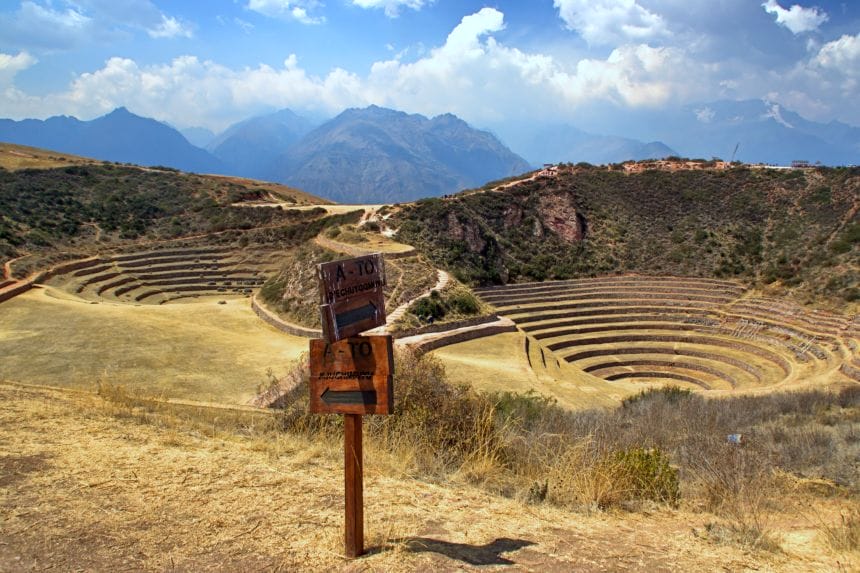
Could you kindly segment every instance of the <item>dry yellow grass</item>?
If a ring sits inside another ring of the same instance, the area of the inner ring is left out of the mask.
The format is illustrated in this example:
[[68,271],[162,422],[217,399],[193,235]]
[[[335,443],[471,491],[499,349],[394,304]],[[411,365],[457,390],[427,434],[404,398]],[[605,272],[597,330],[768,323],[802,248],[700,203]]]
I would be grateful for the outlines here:
[[43,149],[8,143],[0,143],[0,166],[11,171],[26,169],[47,169],[71,165],[90,164],[100,164],[102,161]]
[[252,311],[247,299],[226,299],[226,304],[218,304],[218,298],[198,303],[140,306],[106,303],[93,304],[56,289],[47,288],[34,290],[2,304],[0,328],[0,379],[46,385],[92,388],[99,382],[117,384],[169,397],[238,404],[244,403],[254,395],[258,385],[266,381],[269,368],[278,375],[296,356],[307,349],[307,339],[286,335],[263,323]]
[[[341,453],[338,438],[316,442],[272,433],[264,423],[252,426],[222,424],[217,413],[183,422],[167,410],[152,414],[132,405],[106,401],[90,394],[0,385],[0,507],[0,570],[192,570],[196,571],[307,570],[449,571],[482,569],[490,565],[511,565],[519,570],[564,571],[647,570],[676,571],[848,571],[857,566],[856,555],[833,552],[812,523],[781,520],[782,551],[756,553],[735,545],[718,543],[704,535],[711,517],[682,510],[655,509],[652,513],[578,515],[545,505],[531,505],[491,495],[459,482],[433,483],[391,475],[389,468],[397,463],[370,446],[366,456],[365,487],[366,535],[369,555],[351,563],[341,557],[342,499]],[[819,504],[833,514],[836,499]]]
[[241,177],[234,176],[214,175],[201,175],[204,177],[220,180],[226,180],[250,189],[261,189],[271,193],[274,197],[282,198],[294,201],[295,203],[287,202],[283,204],[284,208],[289,208],[294,205],[297,206],[305,206],[309,205],[316,206],[328,206],[332,203],[328,200],[286,185]]

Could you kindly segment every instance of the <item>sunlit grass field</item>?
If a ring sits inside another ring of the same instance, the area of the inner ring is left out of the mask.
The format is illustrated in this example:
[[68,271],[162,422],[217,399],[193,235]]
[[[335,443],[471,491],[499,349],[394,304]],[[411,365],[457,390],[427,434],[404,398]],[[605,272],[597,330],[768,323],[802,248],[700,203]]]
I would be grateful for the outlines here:
[[166,397],[233,404],[244,404],[254,395],[259,385],[267,380],[268,369],[277,374],[307,348],[307,340],[282,333],[262,322],[251,310],[248,299],[227,298],[224,305],[215,298],[182,304],[136,306],[105,303],[93,304],[57,290],[47,288],[34,290],[4,303],[0,311],[0,379],[22,383],[94,389],[100,381]]
[[450,382],[457,384],[468,384],[479,390],[489,392],[532,392],[556,399],[561,406],[574,409],[615,405],[624,397],[643,389],[628,382],[608,382],[563,364],[559,367],[550,363],[545,369],[535,356],[530,357],[536,368],[530,367],[525,351],[523,333],[516,332],[502,334],[451,345],[435,350],[432,354],[444,363]]

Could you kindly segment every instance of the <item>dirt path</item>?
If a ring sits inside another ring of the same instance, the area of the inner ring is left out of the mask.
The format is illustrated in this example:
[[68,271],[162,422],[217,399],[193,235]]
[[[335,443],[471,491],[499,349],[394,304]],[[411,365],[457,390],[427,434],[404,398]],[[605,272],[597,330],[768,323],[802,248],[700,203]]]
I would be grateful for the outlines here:
[[449,274],[445,271],[437,269],[437,282],[432,288],[417,296],[400,304],[391,312],[386,315],[386,325],[368,331],[368,334],[382,334],[388,332],[389,327],[402,317],[410,306],[416,301],[429,296],[432,290],[441,291],[447,286],[451,279]]
[[557,176],[557,171],[550,169],[545,169],[534,172],[534,174],[528,177],[505,183],[489,190],[493,192],[497,192],[528,182],[535,180],[542,177],[553,177]]
[[11,266],[13,263],[30,255],[27,254],[16,257],[5,262],[3,266],[4,275],[3,279],[8,280],[13,279],[13,272]]

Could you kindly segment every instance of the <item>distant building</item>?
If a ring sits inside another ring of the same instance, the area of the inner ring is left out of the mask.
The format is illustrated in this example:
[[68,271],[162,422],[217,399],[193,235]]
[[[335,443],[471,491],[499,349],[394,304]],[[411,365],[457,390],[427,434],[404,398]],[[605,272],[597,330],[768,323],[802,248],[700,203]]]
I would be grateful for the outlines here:
[[794,160],[790,163],[792,168],[803,169],[812,167],[812,165],[808,162],[810,161],[802,160]]

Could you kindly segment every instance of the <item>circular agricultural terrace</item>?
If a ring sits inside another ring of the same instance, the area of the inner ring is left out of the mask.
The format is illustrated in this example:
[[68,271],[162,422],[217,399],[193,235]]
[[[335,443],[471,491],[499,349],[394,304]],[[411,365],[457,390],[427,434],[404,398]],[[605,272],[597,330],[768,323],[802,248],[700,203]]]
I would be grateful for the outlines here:
[[98,257],[74,265],[74,269],[57,272],[51,280],[53,284],[87,299],[146,304],[163,304],[181,299],[208,296],[247,296],[263,284],[265,275],[264,270],[273,266],[270,254],[217,247],[174,247],[169,248]]
[[533,369],[546,367],[547,359],[564,362],[607,381],[623,380],[657,384],[672,384],[706,390],[730,390],[768,386],[830,374],[840,369],[847,376],[857,379],[857,328],[848,318],[787,303],[778,299],[750,296],[744,287],[736,282],[712,279],[663,276],[616,276],[511,285],[475,289],[480,298],[496,307],[499,314],[512,319],[525,335],[526,352]]

